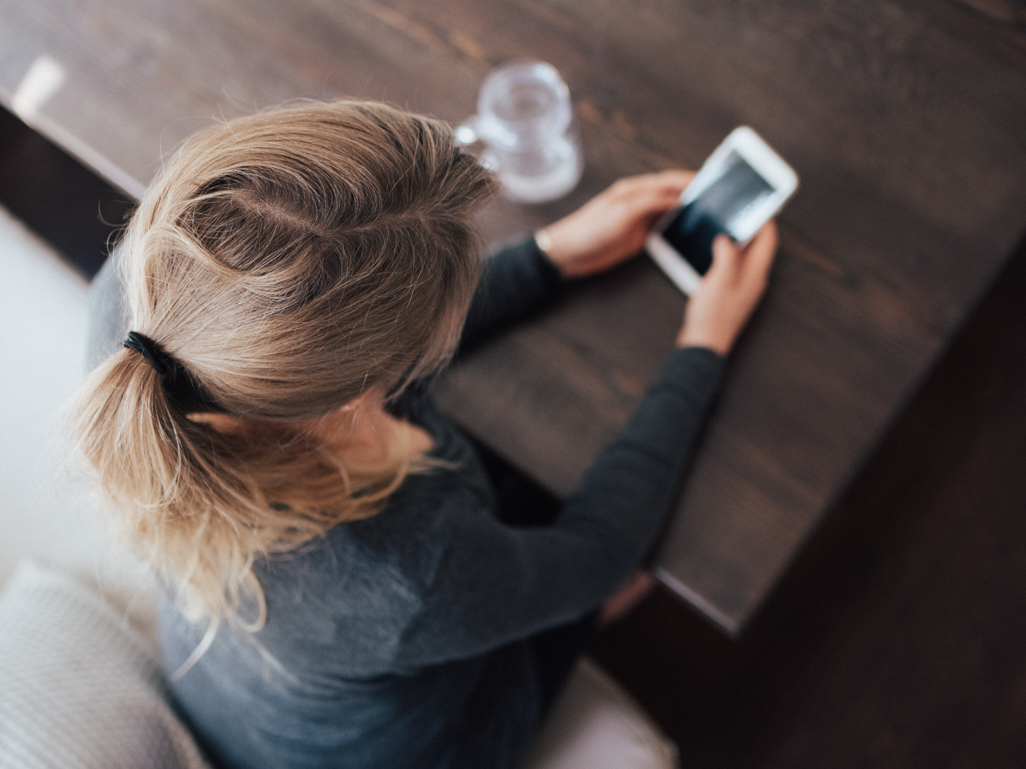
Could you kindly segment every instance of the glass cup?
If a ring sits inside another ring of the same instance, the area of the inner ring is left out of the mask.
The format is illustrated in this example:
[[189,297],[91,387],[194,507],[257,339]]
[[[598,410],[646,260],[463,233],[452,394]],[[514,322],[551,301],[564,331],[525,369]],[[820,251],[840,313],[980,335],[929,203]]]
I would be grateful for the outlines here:
[[576,186],[583,172],[583,157],[567,85],[553,66],[539,61],[517,61],[492,70],[482,85],[478,99],[478,114],[469,118],[456,129],[456,140],[465,146],[481,142],[480,160],[485,166],[496,172],[509,198],[517,202],[536,203],[553,200],[566,194]]

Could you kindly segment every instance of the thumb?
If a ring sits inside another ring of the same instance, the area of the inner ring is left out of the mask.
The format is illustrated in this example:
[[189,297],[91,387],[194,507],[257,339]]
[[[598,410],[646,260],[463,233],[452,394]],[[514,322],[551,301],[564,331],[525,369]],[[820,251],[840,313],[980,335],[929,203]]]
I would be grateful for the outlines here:
[[712,246],[712,253],[713,259],[710,272],[724,273],[728,274],[736,270],[739,261],[740,251],[730,237],[722,233],[714,239]]
[[763,280],[767,277],[774,260],[779,244],[779,236],[775,222],[770,221],[760,230],[745,250],[747,265],[746,269],[760,276]]

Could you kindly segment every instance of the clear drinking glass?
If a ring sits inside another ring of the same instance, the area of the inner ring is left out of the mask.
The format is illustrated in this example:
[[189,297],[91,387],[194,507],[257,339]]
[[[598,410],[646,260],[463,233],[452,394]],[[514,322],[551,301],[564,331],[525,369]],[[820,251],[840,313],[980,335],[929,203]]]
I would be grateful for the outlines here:
[[494,69],[485,80],[478,96],[478,112],[456,129],[456,140],[465,146],[480,142],[482,147],[480,155],[482,163],[496,172],[509,198],[521,202],[535,203],[553,200],[566,194],[575,187],[583,172],[583,157],[567,85],[553,66],[539,61],[518,61]]

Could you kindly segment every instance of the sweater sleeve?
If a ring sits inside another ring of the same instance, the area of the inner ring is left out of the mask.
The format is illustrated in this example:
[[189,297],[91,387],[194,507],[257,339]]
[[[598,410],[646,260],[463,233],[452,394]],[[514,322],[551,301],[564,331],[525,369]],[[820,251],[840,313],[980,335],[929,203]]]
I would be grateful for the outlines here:
[[575,492],[568,497],[556,522],[547,527],[519,528],[504,526],[488,516],[454,516],[455,530],[422,609],[410,621],[397,648],[401,664],[424,665],[475,655],[574,619],[596,608],[611,595],[641,562],[659,532],[721,376],[723,361],[714,351],[688,347],[672,354],[623,431],[598,457]]
[[565,283],[558,270],[537,246],[533,237],[500,249],[485,262],[481,279],[475,292],[461,338],[460,347],[462,351],[553,303],[561,294]]

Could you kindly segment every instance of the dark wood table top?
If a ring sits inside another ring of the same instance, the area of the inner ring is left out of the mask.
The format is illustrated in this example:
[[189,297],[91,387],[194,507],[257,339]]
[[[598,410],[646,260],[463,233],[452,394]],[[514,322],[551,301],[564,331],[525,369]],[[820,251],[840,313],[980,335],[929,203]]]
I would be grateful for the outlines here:
[[[496,202],[482,217],[482,228],[492,243],[520,236],[577,206],[620,176],[673,166],[695,167],[739,123],[754,126],[799,172],[802,188],[781,217],[782,248],[768,294],[730,362],[726,383],[656,559],[659,576],[730,633],[741,629],[881,438],[1004,262],[1026,226],[1026,46],[1016,5],[994,0],[979,7],[1006,14],[1005,22],[957,3],[922,0],[865,0],[856,4],[783,0],[649,0],[639,3],[568,0],[477,1],[272,0],[0,0],[0,99],[10,108],[31,64],[44,55],[59,63],[64,83],[41,105],[23,92],[16,105],[25,119],[129,192],[137,195],[178,141],[207,123],[299,97],[380,99],[457,122],[473,111],[477,89],[490,67],[515,58],[538,58],[556,65],[572,89],[588,164],[580,188],[559,203],[529,208]],[[647,259],[578,286],[563,305],[462,361],[439,386],[444,406],[466,428],[558,494],[570,490],[597,451],[617,432],[669,350],[685,301]]]

